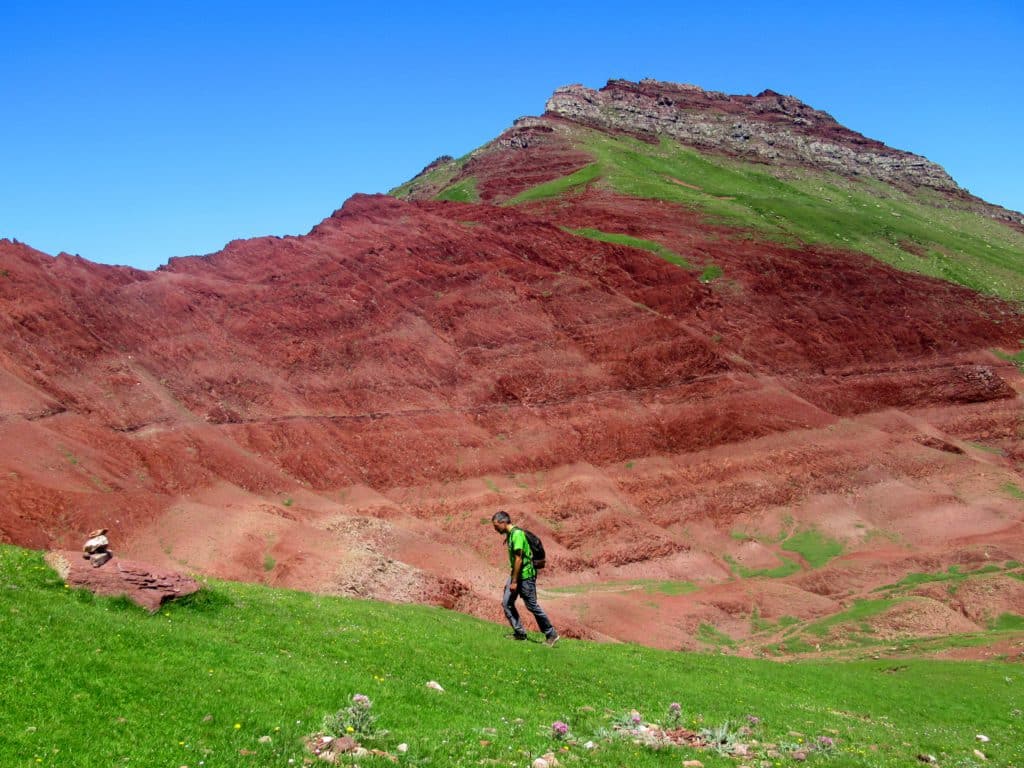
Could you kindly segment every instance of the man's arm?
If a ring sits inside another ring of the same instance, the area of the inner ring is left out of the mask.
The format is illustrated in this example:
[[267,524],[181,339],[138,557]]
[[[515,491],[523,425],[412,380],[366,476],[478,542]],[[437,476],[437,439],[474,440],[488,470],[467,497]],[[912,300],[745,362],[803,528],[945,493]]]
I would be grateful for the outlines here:
[[510,578],[510,588],[512,591],[516,591],[523,564],[523,554],[521,550],[515,551],[515,557]]

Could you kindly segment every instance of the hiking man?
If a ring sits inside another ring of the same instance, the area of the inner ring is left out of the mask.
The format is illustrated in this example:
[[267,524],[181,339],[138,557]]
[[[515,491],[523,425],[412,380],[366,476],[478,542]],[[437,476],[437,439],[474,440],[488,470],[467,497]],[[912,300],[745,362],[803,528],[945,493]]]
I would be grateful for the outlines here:
[[534,616],[539,628],[546,636],[545,645],[553,646],[557,643],[559,636],[546,614],[537,602],[536,583],[537,571],[533,561],[533,553],[528,539],[523,529],[514,526],[508,513],[501,510],[493,515],[492,522],[495,531],[505,536],[508,550],[510,567],[510,577],[505,587],[502,602],[505,615],[513,629],[513,638],[517,640],[527,640],[527,633],[522,624],[514,601],[521,596],[526,607]]

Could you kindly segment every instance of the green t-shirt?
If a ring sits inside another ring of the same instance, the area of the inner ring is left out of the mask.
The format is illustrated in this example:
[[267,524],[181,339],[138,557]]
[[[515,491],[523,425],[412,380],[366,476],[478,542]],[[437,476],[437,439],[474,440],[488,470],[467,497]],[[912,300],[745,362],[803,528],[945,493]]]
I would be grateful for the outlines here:
[[523,559],[523,563],[520,575],[520,579],[525,579],[534,578],[537,573],[533,561],[533,554],[528,540],[523,530],[517,527],[512,527],[507,537],[507,540],[510,564],[510,571],[514,567],[516,552],[522,552]]

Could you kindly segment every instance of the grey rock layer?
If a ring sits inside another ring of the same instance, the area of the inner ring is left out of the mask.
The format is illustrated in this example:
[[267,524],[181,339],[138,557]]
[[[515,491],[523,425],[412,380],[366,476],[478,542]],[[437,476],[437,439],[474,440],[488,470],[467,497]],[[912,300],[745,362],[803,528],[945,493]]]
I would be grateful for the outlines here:
[[785,163],[809,166],[851,175],[864,175],[902,186],[925,186],[949,192],[961,191],[957,183],[938,165],[923,157],[894,149],[843,127],[828,114],[812,108],[797,99],[768,91],[755,96],[732,96],[691,86],[644,80],[638,83],[614,80],[598,92],[578,84],[558,88],[546,104],[546,114],[607,131],[619,131],[648,137],[667,136],[687,145],[774,164]]

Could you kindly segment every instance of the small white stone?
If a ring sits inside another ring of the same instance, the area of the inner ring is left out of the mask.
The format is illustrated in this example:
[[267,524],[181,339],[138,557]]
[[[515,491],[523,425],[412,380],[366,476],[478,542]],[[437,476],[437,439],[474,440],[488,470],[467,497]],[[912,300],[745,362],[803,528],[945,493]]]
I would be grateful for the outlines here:
[[258,742],[263,744],[270,743],[272,742],[272,738],[268,735],[264,735],[264,736],[259,737]]
[[583,745],[584,749],[591,750],[596,748],[596,744],[592,741],[588,741]]
[[362,747],[357,747],[352,751],[352,755],[356,757],[361,757],[365,756],[369,754],[368,750]]
[[548,761],[541,757],[534,760],[532,764],[532,768],[550,768]]
[[990,738],[983,734],[978,734],[977,733],[976,738],[979,742],[985,743],[990,741]]
[[409,747],[407,743],[402,743],[397,746],[397,752],[404,754],[408,752]]
[[979,759],[986,762],[987,758],[984,753],[977,749],[976,748],[973,752],[975,756]]
[[99,535],[86,541],[83,547],[85,553],[91,554],[102,548],[109,546],[109,539],[104,535]]
[[431,680],[426,683],[426,687],[440,692],[444,692],[444,688],[440,684],[435,681]]

